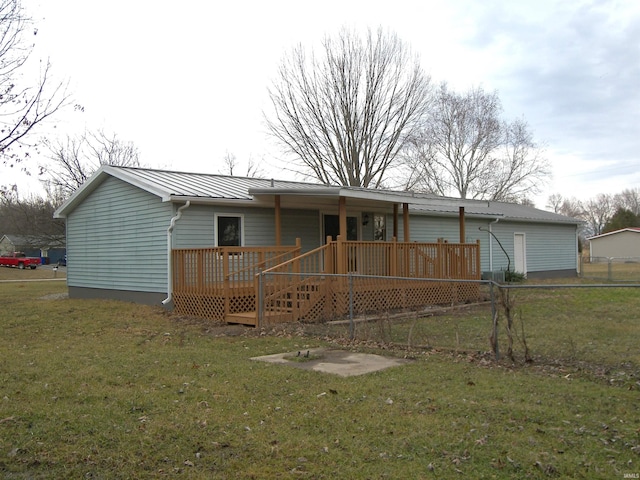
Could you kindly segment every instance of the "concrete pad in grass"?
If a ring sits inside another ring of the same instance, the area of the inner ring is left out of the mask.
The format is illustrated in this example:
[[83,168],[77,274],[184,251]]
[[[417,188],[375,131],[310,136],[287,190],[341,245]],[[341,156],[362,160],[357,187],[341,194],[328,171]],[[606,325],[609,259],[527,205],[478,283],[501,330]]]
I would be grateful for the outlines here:
[[286,365],[298,368],[334,374],[345,377],[350,376],[360,375],[406,364],[410,362],[409,360],[385,357],[380,355],[352,352],[335,349],[316,348],[312,349],[250,358],[253,360]]

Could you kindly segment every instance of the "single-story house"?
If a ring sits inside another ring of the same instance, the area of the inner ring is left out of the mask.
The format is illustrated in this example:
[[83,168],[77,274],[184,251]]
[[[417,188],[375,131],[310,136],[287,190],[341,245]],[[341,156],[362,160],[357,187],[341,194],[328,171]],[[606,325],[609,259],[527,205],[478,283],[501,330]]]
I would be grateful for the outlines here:
[[[298,249],[296,255],[314,251],[333,241],[353,242],[360,249],[395,242],[407,251],[420,243],[468,245],[471,251],[464,278],[480,278],[480,273],[510,269],[532,277],[577,276],[579,220],[525,206],[506,203],[445,198],[417,193],[322,185],[309,183],[124,167],[103,166],[54,213],[55,217],[66,219],[67,251],[67,282],[71,298],[113,298],[153,304],[172,304],[175,288],[198,265],[184,263],[186,258],[226,258],[222,281],[228,281],[231,274],[227,271],[231,262],[244,262],[255,253],[251,249],[288,246]],[[387,274],[411,274],[399,267],[387,251],[376,261],[385,262]],[[365,262],[349,264],[336,253],[337,273],[363,270]],[[416,253],[425,264],[424,275],[435,268],[433,259],[423,253]],[[240,266],[245,278],[252,267]],[[200,280],[213,274],[201,269]],[[287,253],[278,251],[275,255],[285,261]],[[374,272],[378,266],[369,265],[367,272]],[[263,258],[260,269],[269,267]]]
[[58,262],[64,258],[66,253],[65,242],[65,237],[57,235],[53,236],[25,235],[5,234],[0,239],[0,254],[9,254],[13,252],[22,252],[31,257],[41,257],[43,263],[45,264]]
[[600,258],[640,258],[640,228],[630,227],[594,236],[587,239],[590,243],[590,258],[592,262]]

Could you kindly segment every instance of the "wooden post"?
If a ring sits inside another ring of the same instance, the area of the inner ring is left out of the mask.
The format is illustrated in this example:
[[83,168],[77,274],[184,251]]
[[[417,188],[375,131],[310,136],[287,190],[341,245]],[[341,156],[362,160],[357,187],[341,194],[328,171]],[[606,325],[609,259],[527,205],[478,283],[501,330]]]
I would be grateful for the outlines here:
[[445,252],[444,247],[443,240],[439,237],[437,244],[437,255],[436,270],[437,268],[436,274],[437,278],[444,278],[445,267],[444,266],[446,261],[444,257]]
[[409,221],[409,204],[407,203],[403,203],[403,220],[404,238],[404,242],[410,242]]
[[465,227],[465,211],[464,206],[460,206],[459,209],[459,226],[460,244],[464,244],[466,240]]
[[394,204],[393,207],[393,236],[396,240],[398,237],[398,204]]
[[348,240],[347,231],[347,220],[346,201],[346,197],[339,197],[339,235],[342,236],[343,241]]
[[221,257],[222,261],[223,273],[223,284],[224,306],[224,312],[225,318],[230,312],[230,299],[229,297],[231,292],[229,282],[229,261],[227,249],[223,248]]
[[280,195],[276,195],[275,198],[275,240],[276,246],[281,246],[281,199]]
[[300,238],[296,238],[296,240],[297,254],[294,256],[292,264],[292,271],[295,273],[301,273],[300,264],[300,262],[298,258],[300,255],[301,244],[301,240]]
[[477,239],[476,244],[477,242],[477,248],[475,251],[475,275],[472,279],[479,279],[481,278],[480,267],[480,239]]
[[336,245],[337,250],[336,254],[337,258],[337,269],[336,274],[343,274],[347,273],[345,266],[345,257],[344,253],[345,247],[342,235],[338,235]]
[[334,261],[332,241],[332,237],[330,235],[326,237],[326,244],[329,246],[325,249],[324,264],[324,273],[331,274],[335,273],[334,268],[335,261]]
[[392,239],[392,245],[390,259],[390,275],[395,277],[396,275],[397,277],[397,257],[398,253],[397,244],[397,237],[394,236]]

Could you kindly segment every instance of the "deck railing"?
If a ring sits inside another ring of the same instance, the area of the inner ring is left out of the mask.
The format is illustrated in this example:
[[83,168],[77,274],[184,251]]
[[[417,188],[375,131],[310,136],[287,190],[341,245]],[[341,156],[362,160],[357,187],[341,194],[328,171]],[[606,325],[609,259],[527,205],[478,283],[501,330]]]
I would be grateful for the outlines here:
[[[340,288],[330,275],[353,274],[380,277],[433,278],[471,280],[480,279],[480,254],[479,243],[473,244],[386,242],[343,241],[339,238],[336,242],[329,239],[325,245],[301,255],[300,245],[284,247],[222,247],[198,249],[173,249],[173,296],[176,310],[181,313],[224,321],[229,319],[229,315],[250,312],[269,316],[275,321],[297,320],[305,315],[305,309],[314,308],[312,299],[333,294],[333,300],[325,300],[335,302]],[[254,313],[254,320],[247,318],[246,323],[258,322]],[[326,279],[317,274],[327,274]],[[262,271],[270,275],[259,275]]]
[[[278,321],[289,321],[299,318],[304,302],[299,301],[308,295],[308,278],[303,274],[314,273],[332,273],[334,262],[334,247],[331,242],[320,247],[264,271],[273,274],[256,278],[255,291],[256,299],[261,299],[257,312],[260,317],[268,316],[277,317]],[[262,323],[260,318],[255,318],[258,323]],[[316,289],[323,287],[315,284]]]
[[268,247],[216,247],[208,248],[176,249],[172,251],[173,281],[173,295],[176,308],[181,313],[208,318],[223,320],[228,314],[237,312],[255,310],[254,279],[259,272],[284,262],[299,255],[301,247],[298,239],[296,246]]
[[452,296],[450,287],[459,288],[455,284],[439,285],[430,284],[408,285],[404,282],[385,281],[384,278],[480,280],[480,254],[479,243],[471,244],[388,242],[334,241],[328,239],[326,245],[264,271],[256,287],[256,298],[260,299],[257,320],[259,324],[306,319],[311,321],[323,318],[328,312],[343,313],[347,305],[345,295],[347,288],[345,274],[356,274],[368,278],[358,283],[361,309],[370,310],[383,303],[393,308],[399,308],[403,301],[379,302],[379,296],[398,296],[389,292],[399,289],[404,290],[404,299],[408,292],[419,303],[439,303],[444,299],[458,298],[464,301],[474,297],[478,285],[467,284],[461,289],[464,293]]
[[454,244],[445,242],[429,243],[405,242],[372,242],[350,241],[343,242],[339,240],[331,243],[334,261],[332,270],[325,273],[356,273],[364,275],[391,276],[418,278],[471,279],[479,278],[480,272],[479,243],[473,244]]

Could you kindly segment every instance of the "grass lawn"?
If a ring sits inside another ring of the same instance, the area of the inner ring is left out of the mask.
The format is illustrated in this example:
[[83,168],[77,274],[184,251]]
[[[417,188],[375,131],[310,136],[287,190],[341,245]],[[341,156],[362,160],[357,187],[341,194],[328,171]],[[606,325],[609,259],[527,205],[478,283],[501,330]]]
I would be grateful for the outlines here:
[[[521,366],[493,362],[487,355],[456,354],[454,349],[386,350],[382,353],[412,357],[411,364],[361,376],[345,378],[291,367],[252,361],[249,357],[332,345],[330,338],[302,335],[297,328],[264,333],[254,329],[222,328],[174,317],[156,308],[117,302],[61,299],[65,282],[1,283],[0,342],[0,474],[5,478],[301,478],[326,479],[557,478],[634,478],[640,471],[640,386],[637,382],[639,329],[637,294],[603,292],[599,302],[586,305],[584,291],[524,293],[519,300],[535,350],[543,359],[554,355],[552,343],[544,339],[560,336],[580,346],[589,342],[590,331],[571,327],[565,305],[574,303],[585,314],[607,299],[610,330],[599,331],[606,341],[595,341],[583,352],[559,353],[553,369],[536,364]],[[471,309],[466,316],[435,316],[411,332],[421,338],[449,338],[452,344],[484,315]],[[603,378],[583,373],[574,359],[579,353],[608,372]],[[605,380],[615,376],[620,358],[626,362],[624,383]],[[536,312],[544,308],[543,317],[562,316],[537,327]],[[487,349],[485,327],[477,340],[479,349]]]
[[54,270],[53,266],[39,266],[35,269],[28,269],[20,270],[14,267],[0,267],[0,281],[31,280],[35,280],[44,279],[48,280],[53,279],[61,279],[66,278],[66,267],[59,267]]

